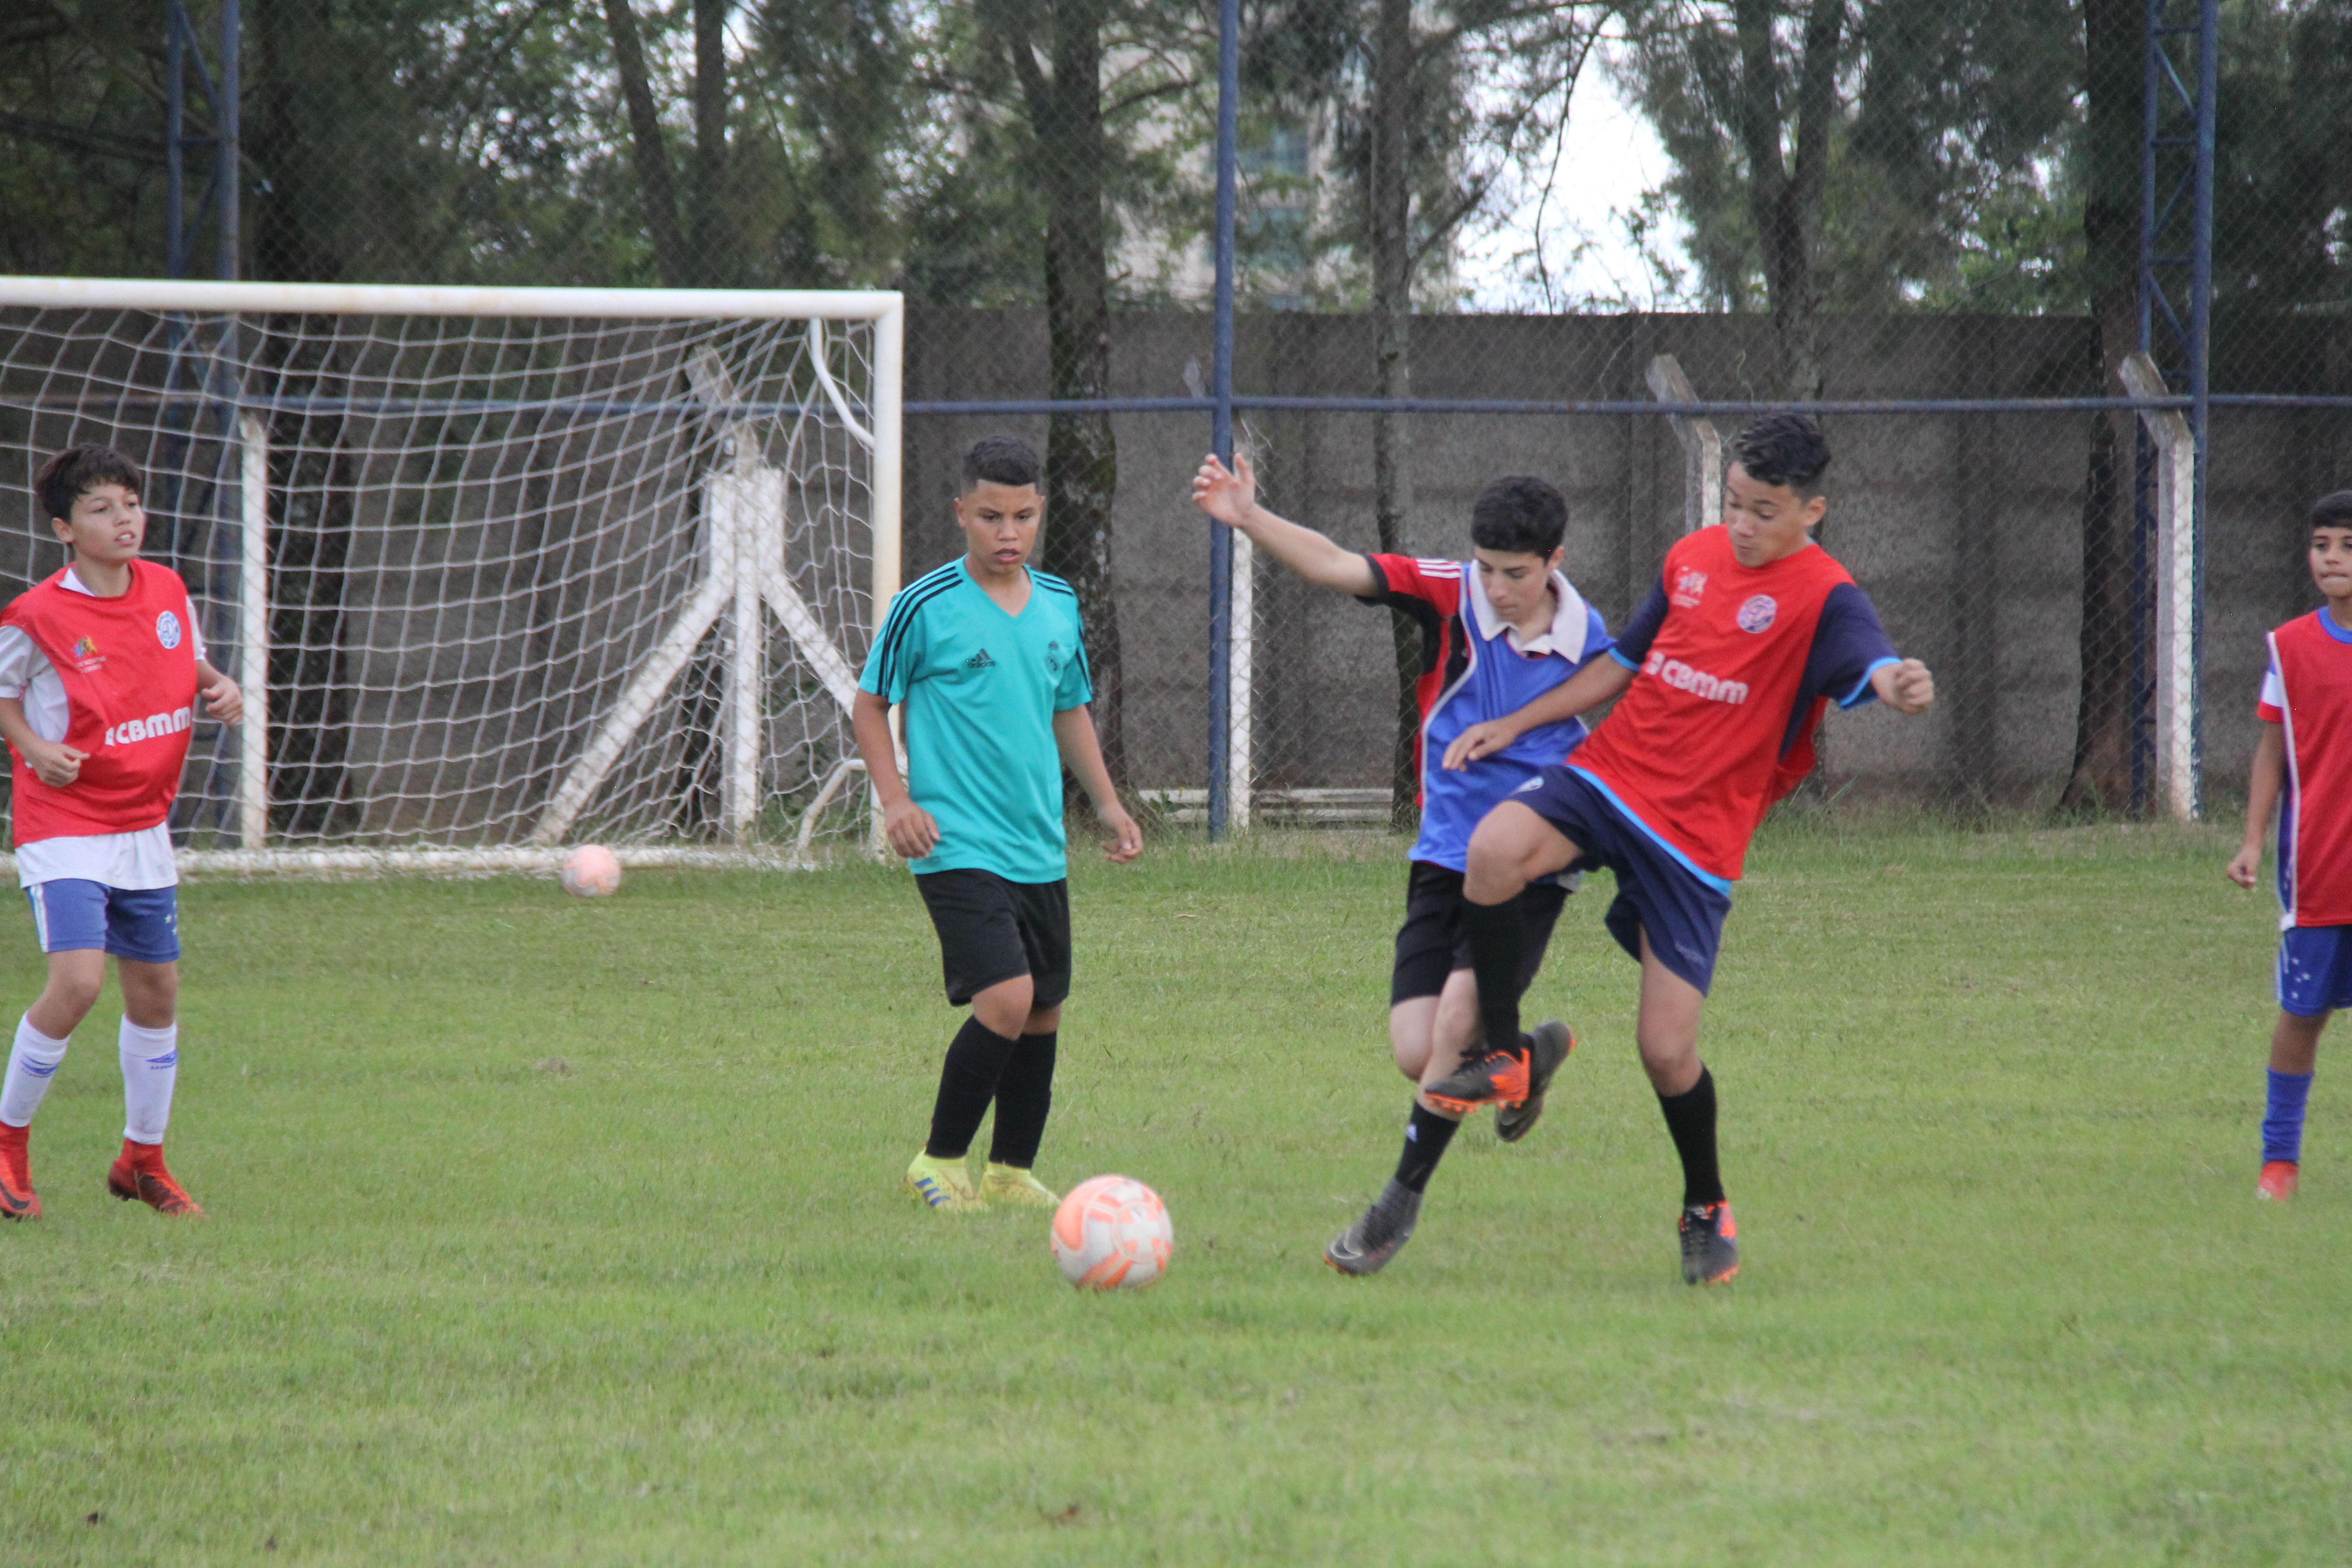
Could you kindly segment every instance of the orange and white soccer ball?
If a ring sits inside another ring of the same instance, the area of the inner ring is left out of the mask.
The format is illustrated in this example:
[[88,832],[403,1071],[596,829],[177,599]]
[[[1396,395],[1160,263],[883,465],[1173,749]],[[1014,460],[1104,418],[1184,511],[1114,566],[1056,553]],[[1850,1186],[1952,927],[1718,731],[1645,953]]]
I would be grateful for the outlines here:
[[1172,1249],[1172,1229],[1168,1211],[1156,1193],[1143,1183],[1115,1173],[1091,1178],[1072,1190],[1060,1204],[1052,1225],[1052,1248],[1064,1275],[1077,1288],[1098,1290],[1140,1289],[1155,1283],[1167,1269]]
[[617,889],[622,880],[622,867],[612,850],[601,845],[586,845],[574,849],[563,861],[561,875],[562,884],[565,891],[575,896],[591,897],[609,895]]

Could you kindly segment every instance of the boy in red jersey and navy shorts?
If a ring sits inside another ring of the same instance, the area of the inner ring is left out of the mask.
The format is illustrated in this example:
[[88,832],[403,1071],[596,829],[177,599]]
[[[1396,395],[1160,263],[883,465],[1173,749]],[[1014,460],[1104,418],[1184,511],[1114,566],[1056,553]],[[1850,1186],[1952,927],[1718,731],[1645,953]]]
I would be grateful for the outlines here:
[[125,1142],[106,1179],[110,1192],[173,1215],[203,1214],[165,1167],[162,1148],[177,1068],[176,870],[167,821],[189,745],[194,700],[223,722],[241,717],[239,688],[206,661],[185,584],[170,569],[137,559],[146,527],[137,468],[112,449],[84,445],[57,455],[40,471],[35,489],[72,560],[0,613],[0,732],[11,746],[15,855],[48,966],[47,987],[20,1022],[0,1089],[0,1215],[19,1220],[42,1212],[28,1172],[27,1129],[74,1031],[96,1000],[109,953],[116,957],[124,1001],[119,1047],[126,1100]]
[[1741,875],[1746,847],[1768,809],[1811,770],[1815,728],[1829,701],[1847,708],[1874,698],[1907,715],[1926,710],[1934,694],[1926,665],[1895,655],[1866,595],[1810,535],[1827,508],[1818,482],[1831,458],[1817,424],[1801,414],[1768,416],[1739,434],[1726,474],[1726,521],[1686,535],[1669,550],[1658,584],[1622,630],[1612,657],[1506,718],[1465,731],[1446,752],[1446,766],[1465,766],[1535,724],[1559,721],[1616,698],[1614,709],[1566,763],[1550,767],[1486,815],[1471,839],[1463,911],[1489,1051],[1425,1094],[1463,1108],[1514,1097],[1529,1069],[1530,1040],[1520,1032],[1517,994],[1486,979],[1507,974],[1518,951],[1522,891],[1533,878],[1571,868],[1609,868],[1619,888],[1605,925],[1642,968],[1636,1042],[1685,1171],[1680,1240],[1684,1278],[1692,1284],[1727,1281],[1738,1269],[1736,1229],[1718,1172],[1714,1080],[1697,1054],[1696,1035],[1734,881]]
[[2281,1011],[2272,1037],[2258,1198],[2284,1202],[2297,1190],[2303,1126],[2320,1036],[2333,1010],[2352,1005],[2352,491],[2338,491],[2315,503],[2310,521],[2307,563],[2326,604],[2269,634],[2270,658],[2256,711],[2264,723],[2252,764],[2245,837],[2226,874],[2249,889],[2257,882],[2264,828],[2277,805],[2278,891],[2283,909],[2275,988]]

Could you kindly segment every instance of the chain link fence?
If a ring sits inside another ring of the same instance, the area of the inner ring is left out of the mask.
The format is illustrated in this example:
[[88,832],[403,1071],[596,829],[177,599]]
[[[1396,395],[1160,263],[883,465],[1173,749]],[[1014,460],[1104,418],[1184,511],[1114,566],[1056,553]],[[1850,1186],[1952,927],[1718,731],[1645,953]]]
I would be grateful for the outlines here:
[[[2149,510],[2159,457],[2118,374],[2142,347],[2172,395],[2190,391],[2183,272],[2200,205],[2179,162],[2198,97],[2194,29],[2149,47],[2149,0],[1806,0],[1510,5],[1265,2],[1243,7],[1234,387],[1269,505],[1355,548],[1466,557],[1469,499],[1497,474],[1540,474],[1570,496],[1569,574],[1614,626],[1639,602],[1671,540],[1706,512],[1712,477],[1658,401],[1820,403],[1835,454],[1823,539],[1874,595],[1898,644],[1937,668],[1943,700],[1928,721],[1900,725],[1865,710],[1832,720],[1821,786],[1993,805],[2129,811],[2156,800],[2164,535]],[[377,6],[248,5],[240,45],[237,264],[247,278],[292,281],[898,289],[908,296],[905,564],[908,579],[957,551],[947,503],[962,446],[1003,427],[1046,451],[1052,510],[1043,564],[1073,579],[1088,611],[1107,748],[1124,784],[1184,816],[1209,784],[1208,531],[1185,489],[1209,440],[1217,8],[1187,0],[400,0]],[[2217,44],[2200,738],[2210,778],[2242,776],[2264,628],[2311,605],[2299,526],[2310,500],[2352,480],[2352,0],[2242,0],[2222,9]],[[142,275],[212,253],[223,16],[205,0],[53,0],[0,18],[0,267],[20,274]],[[1411,658],[1389,614],[1314,593],[1262,559],[1248,566],[1241,725],[1254,820],[1391,820],[1407,814]],[[1651,164],[1630,178],[1579,127],[1614,115]],[[165,14],[187,16],[176,137]],[[306,584],[365,564],[323,554],[299,563]],[[1623,199],[1596,211],[1579,191],[1615,181]]]

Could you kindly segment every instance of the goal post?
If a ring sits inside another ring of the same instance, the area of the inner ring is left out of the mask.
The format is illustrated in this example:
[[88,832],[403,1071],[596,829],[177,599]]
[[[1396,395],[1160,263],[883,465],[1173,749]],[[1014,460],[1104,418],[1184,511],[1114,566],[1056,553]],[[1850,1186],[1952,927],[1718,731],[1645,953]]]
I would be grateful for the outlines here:
[[867,847],[873,825],[848,724],[856,667],[899,584],[904,315],[899,295],[885,291],[480,289],[0,278],[0,466],[10,469],[23,526],[0,532],[0,584],[37,582],[64,560],[29,486],[47,454],[81,441],[118,446],[147,472],[148,554],[187,578],[212,661],[246,688],[247,721],[230,731],[200,719],[173,827],[192,869],[531,868],[551,866],[575,842],[609,842],[626,864],[806,865]]

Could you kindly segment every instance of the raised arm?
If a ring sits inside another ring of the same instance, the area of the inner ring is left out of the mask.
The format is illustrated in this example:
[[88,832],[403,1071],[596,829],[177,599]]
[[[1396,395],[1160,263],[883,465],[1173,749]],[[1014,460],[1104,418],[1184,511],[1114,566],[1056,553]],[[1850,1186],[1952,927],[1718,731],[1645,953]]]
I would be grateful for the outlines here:
[[2242,888],[2252,889],[2257,884],[2263,852],[2263,837],[2284,786],[2284,729],[2281,722],[2264,721],[2252,765],[2245,831],[2241,847],[2227,867],[2226,875]]
[[1207,458],[1192,483],[1192,500],[1210,517],[1247,535],[1255,545],[1302,578],[1319,586],[1360,597],[1375,595],[1381,587],[1370,562],[1316,531],[1281,518],[1258,506],[1253,468],[1247,458],[1239,457],[1231,471],[1213,454]]
[[1445,769],[1460,771],[1475,761],[1505,749],[1529,730],[1575,718],[1622,693],[1633,681],[1634,672],[1613,658],[1594,658],[1574,675],[1507,716],[1470,726],[1451,742],[1442,762]]

